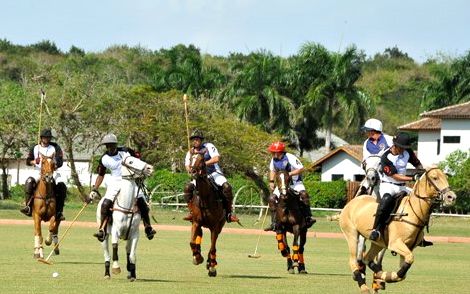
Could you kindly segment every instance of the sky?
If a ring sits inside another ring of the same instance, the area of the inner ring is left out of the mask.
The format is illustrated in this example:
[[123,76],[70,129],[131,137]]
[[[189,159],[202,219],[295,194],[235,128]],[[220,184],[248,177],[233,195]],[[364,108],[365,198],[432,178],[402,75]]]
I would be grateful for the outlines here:
[[43,40],[51,40],[65,53],[74,45],[88,52],[100,52],[113,45],[141,46],[151,50],[167,49],[178,44],[195,45],[203,53],[225,56],[232,52],[240,52],[245,54],[263,49],[285,57],[298,53],[301,46],[307,42],[320,43],[333,52],[340,51],[353,44],[370,56],[395,46],[420,63],[440,55],[456,57],[467,53],[470,48],[470,1],[465,0],[308,0],[117,0],[2,0],[0,7],[0,39],[6,39],[14,44],[25,45],[33,44]]

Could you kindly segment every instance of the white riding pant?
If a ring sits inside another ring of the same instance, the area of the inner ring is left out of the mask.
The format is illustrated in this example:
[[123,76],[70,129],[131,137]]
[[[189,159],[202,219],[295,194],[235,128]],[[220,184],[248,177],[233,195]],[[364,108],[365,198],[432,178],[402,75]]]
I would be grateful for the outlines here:
[[406,191],[408,194],[413,190],[405,185],[396,185],[391,183],[385,182],[381,182],[380,185],[379,192],[381,197],[383,197],[383,195],[387,193],[393,196],[402,191]]
[[[298,181],[291,185],[289,187],[297,192],[305,191],[306,190],[304,185],[302,181]],[[279,197],[280,193],[278,187],[276,187],[273,192],[273,194]]]
[[[112,201],[114,201],[115,197],[119,194],[121,188],[121,184],[120,180],[110,180],[107,184],[107,189],[103,198],[108,199]],[[137,197],[138,198],[144,197],[143,191],[136,186],[134,193],[138,193],[136,192],[139,191]]]
[[[218,172],[214,172],[208,175],[208,177],[212,179],[216,184],[216,185],[220,187],[225,183],[227,182],[227,180],[224,175]],[[195,186],[196,186],[196,180],[194,179],[190,182]]]

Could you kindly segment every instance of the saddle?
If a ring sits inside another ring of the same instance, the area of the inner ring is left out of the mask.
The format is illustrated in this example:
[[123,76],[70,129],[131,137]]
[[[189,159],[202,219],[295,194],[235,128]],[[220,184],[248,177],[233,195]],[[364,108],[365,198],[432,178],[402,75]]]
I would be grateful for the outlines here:
[[393,209],[392,209],[388,218],[385,223],[386,227],[394,218],[394,217],[398,215],[397,212],[403,198],[409,194],[405,191],[402,191],[393,196],[394,202]]

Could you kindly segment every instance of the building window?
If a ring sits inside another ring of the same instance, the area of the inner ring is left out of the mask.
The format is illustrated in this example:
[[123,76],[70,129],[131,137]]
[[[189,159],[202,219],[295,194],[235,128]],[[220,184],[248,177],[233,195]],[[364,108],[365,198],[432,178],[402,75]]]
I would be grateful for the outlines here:
[[354,181],[359,181],[359,182],[363,180],[365,177],[365,175],[359,174],[355,174],[353,177]]
[[345,179],[344,178],[344,175],[342,174],[332,174],[332,181],[341,180]]
[[437,139],[437,155],[441,154],[440,153],[440,144],[441,140],[439,139]]
[[458,143],[456,144],[460,143],[460,136],[444,136],[443,139],[443,143]]

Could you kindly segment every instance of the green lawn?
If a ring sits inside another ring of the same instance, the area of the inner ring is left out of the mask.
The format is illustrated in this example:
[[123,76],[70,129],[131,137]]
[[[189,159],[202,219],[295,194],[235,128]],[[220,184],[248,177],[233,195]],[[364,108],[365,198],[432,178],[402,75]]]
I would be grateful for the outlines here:
[[[52,257],[54,264],[50,266],[33,261],[33,231],[31,226],[21,225],[6,226],[0,225],[2,236],[0,258],[3,270],[0,276],[0,293],[111,293],[115,291],[121,293],[285,293],[293,291],[297,293],[358,293],[357,284],[353,281],[348,267],[346,242],[341,239],[330,239],[308,238],[305,254],[308,275],[291,275],[286,272],[285,261],[277,251],[277,246],[274,236],[261,236],[258,251],[262,258],[250,259],[247,255],[254,252],[259,235],[222,234],[219,240],[218,253],[218,277],[208,278],[204,264],[197,266],[192,265],[189,244],[189,233],[159,230],[154,240],[149,241],[143,236],[138,246],[137,281],[133,283],[128,282],[124,273],[107,281],[102,279],[104,268],[101,247],[92,236],[94,228],[73,227],[61,245],[61,255]],[[462,282],[467,280],[470,269],[470,244],[456,244],[438,243],[432,247],[415,249],[415,262],[404,282],[387,285],[386,293],[463,293],[466,288]],[[432,233],[437,232],[442,235],[450,231],[462,236],[468,236],[469,221],[437,218],[433,222]],[[164,209],[156,209],[155,213],[160,224],[189,225],[180,220],[185,213]],[[314,230],[329,232],[338,232],[337,223],[327,221],[322,216]],[[0,218],[10,218],[27,219],[14,209],[0,209]],[[261,223],[254,224],[256,216],[240,215],[246,228],[259,228]],[[387,254],[384,268],[397,270],[398,258]],[[94,221],[95,206],[90,206],[79,220]],[[70,221],[79,210],[79,204],[66,209],[66,218]],[[207,235],[203,241],[203,253],[206,257],[209,239]],[[121,241],[121,261],[125,260],[124,245]],[[52,272],[59,272],[59,278],[52,278]],[[45,255],[49,254],[51,248],[46,248]],[[238,227],[234,223],[228,227]],[[120,265],[125,270],[125,262]]]

